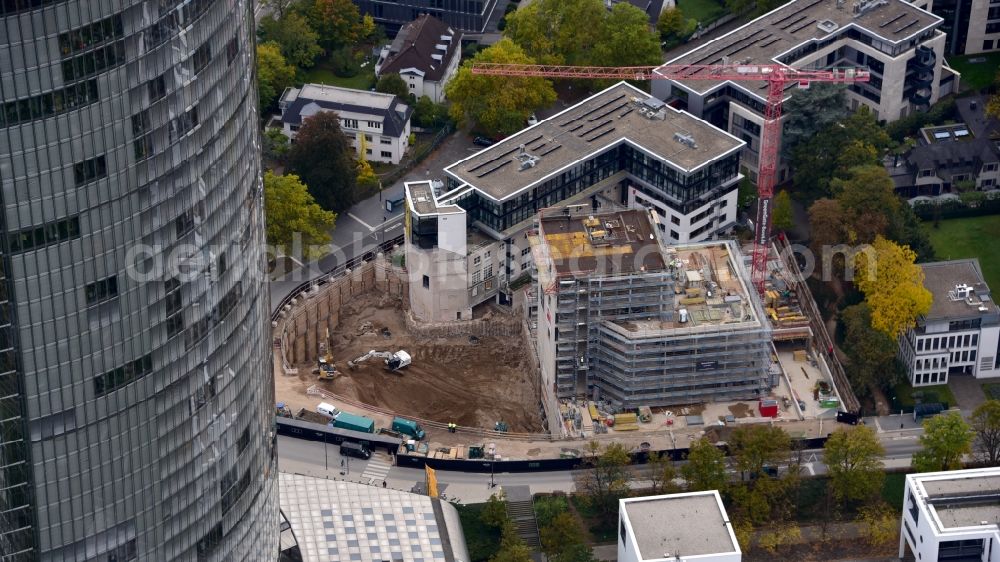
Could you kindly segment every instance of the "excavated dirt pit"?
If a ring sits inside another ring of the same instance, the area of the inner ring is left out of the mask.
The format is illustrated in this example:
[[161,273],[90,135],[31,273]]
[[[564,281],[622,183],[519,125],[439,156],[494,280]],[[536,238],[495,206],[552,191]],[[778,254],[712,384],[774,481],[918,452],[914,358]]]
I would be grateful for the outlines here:
[[[360,296],[345,304],[340,314],[339,326],[331,335],[331,349],[336,367],[342,374],[333,381],[316,381],[311,366],[300,366],[300,378],[305,386],[315,383],[335,394],[387,409],[399,414],[468,426],[492,429],[496,421],[505,421],[512,432],[542,432],[543,428],[539,414],[538,383],[525,354],[525,344],[520,337],[479,337],[477,343],[470,343],[469,336],[432,338],[411,333],[407,330],[400,302],[371,293]],[[348,368],[347,361],[363,355],[370,350],[397,352],[402,349],[412,355],[412,364],[397,372],[387,371],[382,359],[372,358],[352,369]]]

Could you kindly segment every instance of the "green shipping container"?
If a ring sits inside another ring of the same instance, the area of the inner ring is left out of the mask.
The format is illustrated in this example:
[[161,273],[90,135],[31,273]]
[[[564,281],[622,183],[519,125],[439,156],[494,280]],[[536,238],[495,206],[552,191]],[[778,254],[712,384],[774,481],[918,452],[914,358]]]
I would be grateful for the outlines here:
[[374,433],[375,425],[373,420],[360,416],[345,412],[341,412],[339,416],[330,424],[332,427],[368,433]]

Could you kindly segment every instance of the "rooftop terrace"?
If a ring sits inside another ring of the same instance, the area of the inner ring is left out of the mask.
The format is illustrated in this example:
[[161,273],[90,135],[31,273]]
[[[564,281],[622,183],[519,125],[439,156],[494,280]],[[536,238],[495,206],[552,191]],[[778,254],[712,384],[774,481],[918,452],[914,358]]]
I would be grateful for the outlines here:
[[690,494],[681,494],[623,500],[621,504],[638,548],[641,560],[652,560],[668,558],[739,552],[739,547],[731,533],[728,518],[715,491]]
[[687,113],[671,108],[648,94],[624,82],[620,82],[564,111],[446,168],[445,172],[457,180],[472,186],[494,200],[503,201],[575,164],[596,155],[617,144],[627,142],[685,171],[690,171],[713,161],[742,147],[744,143],[735,137]]
[[[820,42],[835,37],[849,28],[853,28],[892,44],[906,40],[940,23],[942,19],[903,0],[844,1],[832,0],[793,0],[727,34],[713,40],[668,62],[668,64],[770,64],[779,63],[795,65],[793,61],[779,60],[780,56],[810,42]],[[704,93],[723,82],[717,79],[700,81],[684,80],[684,86],[698,93]],[[758,81],[747,81],[739,85],[763,98],[767,96],[767,83]],[[855,12],[854,4],[866,6],[859,14]]]

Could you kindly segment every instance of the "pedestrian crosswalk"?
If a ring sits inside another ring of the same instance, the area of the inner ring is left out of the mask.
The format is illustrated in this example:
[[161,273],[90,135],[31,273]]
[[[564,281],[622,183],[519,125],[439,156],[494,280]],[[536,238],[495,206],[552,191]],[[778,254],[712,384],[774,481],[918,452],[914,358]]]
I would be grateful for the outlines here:
[[368,461],[364,471],[361,476],[361,480],[370,484],[376,484],[380,481],[384,480],[390,470],[392,465],[390,457],[385,453],[381,451],[376,451]]

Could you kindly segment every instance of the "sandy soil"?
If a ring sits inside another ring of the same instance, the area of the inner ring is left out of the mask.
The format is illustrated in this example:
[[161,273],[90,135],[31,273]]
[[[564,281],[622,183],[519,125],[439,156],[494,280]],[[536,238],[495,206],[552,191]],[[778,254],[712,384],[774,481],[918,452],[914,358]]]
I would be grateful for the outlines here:
[[[331,338],[331,347],[336,367],[343,374],[334,381],[317,381],[310,365],[301,365],[298,385],[291,376],[279,388],[279,400],[283,399],[281,388],[297,394],[309,404],[313,401],[305,398],[305,388],[314,383],[335,394],[391,410],[401,415],[492,429],[495,421],[505,421],[512,432],[539,432],[543,430],[539,414],[537,381],[530,371],[523,341],[518,338],[482,337],[477,344],[470,343],[468,337],[428,338],[413,335],[406,330],[403,312],[398,302],[370,293],[352,300],[341,312],[340,325]],[[387,371],[382,360],[373,358],[352,369],[347,368],[347,361],[358,357],[373,349],[379,351],[406,351],[414,358],[411,365],[395,373]],[[387,338],[382,332],[386,327],[390,331]]]

